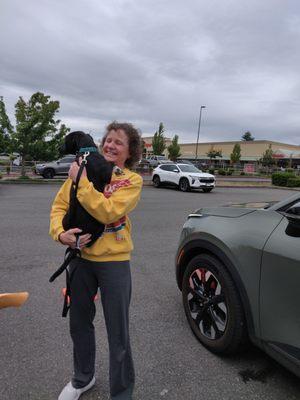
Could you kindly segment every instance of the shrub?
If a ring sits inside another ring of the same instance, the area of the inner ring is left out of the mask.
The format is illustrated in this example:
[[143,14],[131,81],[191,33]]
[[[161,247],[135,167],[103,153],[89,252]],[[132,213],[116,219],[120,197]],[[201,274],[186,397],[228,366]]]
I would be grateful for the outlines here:
[[245,174],[245,172],[243,171],[241,171],[240,175],[244,176]]
[[290,187],[300,187],[300,178],[295,177],[293,178],[289,178],[287,182],[287,186]]
[[233,169],[229,169],[226,171],[226,175],[232,175],[234,171]]
[[272,184],[278,186],[287,186],[287,183],[290,178],[295,178],[295,175],[292,173],[282,172],[272,173]]
[[17,178],[20,180],[30,180],[30,177],[26,175],[25,176],[21,176]]
[[288,168],[287,167],[286,172],[290,173],[294,173],[294,169],[292,168]]
[[219,175],[226,175],[226,173],[225,169],[219,169],[218,172]]
[[211,174],[214,174],[215,173],[215,169],[213,168],[209,168],[208,172]]
[[2,179],[2,175],[0,171],[0,179]]

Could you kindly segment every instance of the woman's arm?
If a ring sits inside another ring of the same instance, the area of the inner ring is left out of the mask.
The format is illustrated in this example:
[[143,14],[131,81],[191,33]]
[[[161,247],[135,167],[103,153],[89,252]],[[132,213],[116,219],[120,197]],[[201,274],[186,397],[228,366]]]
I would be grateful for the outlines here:
[[[86,177],[82,177],[79,182],[77,197],[79,201],[89,214],[99,221],[105,224],[113,223],[134,209],[139,200],[142,186],[142,179],[138,174],[133,174],[126,181],[126,183],[113,192],[109,198],[107,198],[100,192],[95,189],[93,185]],[[117,180],[115,184],[119,184]]]
[[59,241],[59,236],[64,230],[62,223],[63,218],[68,210],[69,206],[69,202],[70,192],[72,181],[71,179],[67,179],[62,186],[56,196],[52,205],[50,216],[50,228],[49,232],[51,236],[55,241]]

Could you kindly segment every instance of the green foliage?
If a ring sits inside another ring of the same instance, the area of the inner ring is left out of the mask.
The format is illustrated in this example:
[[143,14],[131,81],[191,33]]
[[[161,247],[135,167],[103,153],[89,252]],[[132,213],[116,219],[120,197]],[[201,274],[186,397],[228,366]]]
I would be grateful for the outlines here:
[[59,110],[59,102],[50,100],[50,96],[47,96],[40,92],[37,92],[32,95],[28,102],[24,101],[21,96],[15,106],[15,111],[16,125],[14,130],[10,123],[5,111],[5,107],[2,97],[0,100],[0,143],[1,141],[1,135],[4,136],[3,132],[9,135],[10,147],[11,151],[19,153],[22,159],[22,175],[25,175],[25,161],[31,159],[48,161],[59,157],[59,147],[62,143],[65,135],[69,130],[64,124],[60,124],[60,120],[56,120],[55,117]]
[[169,145],[167,149],[169,153],[169,157],[172,161],[176,161],[181,155],[180,151],[180,147],[178,143],[178,139],[179,139],[178,135],[175,135],[170,146]]
[[161,155],[164,151],[166,148],[166,146],[164,134],[164,126],[162,122],[159,124],[159,128],[158,131],[156,131],[152,140],[152,142],[153,154],[157,155]]
[[210,159],[210,160],[214,159],[218,157],[222,157],[222,151],[221,149],[217,150],[215,150],[213,145],[212,145],[209,151],[206,153],[207,155]]
[[277,172],[272,174],[272,184],[278,186],[287,186],[287,184],[288,180],[292,178],[292,180],[296,176],[292,173],[281,172]]
[[230,156],[230,159],[233,164],[238,163],[240,161],[241,155],[241,148],[240,144],[236,143],[234,146],[233,150]]
[[231,176],[233,174],[234,170],[232,169],[227,169],[226,171],[226,175],[230,175]]
[[11,135],[13,131],[13,128],[7,115],[4,100],[3,102],[3,97],[0,97],[0,153],[5,152],[9,153],[11,149]]
[[219,169],[218,171],[218,175],[222,175],[225,176],[226,174],[226,170],[224,169]]
[[295,177],[293,178],[289,178],[287,181],[287,187],[300,187],[300,179],[299,177]]
[[241,171],[240,175],[242,176],[246,175],[244,171]]
[[242,136],[242,140],[245,141],[254,141],[255,139],[252,135],[250,131],[245,132]]
[[270,144],[268,148],[263,154],[261,160],[260,158],[260,163],[264,166],[269,167],[275,164],[276,162],[273,156],[274,153],[272,149],[272,145]]
[[2,179],[2,173],[0,171],[0,179]]
[[214,174],[215,173],[215,169],[213,168],[209,168],[208,172],[211,174]]

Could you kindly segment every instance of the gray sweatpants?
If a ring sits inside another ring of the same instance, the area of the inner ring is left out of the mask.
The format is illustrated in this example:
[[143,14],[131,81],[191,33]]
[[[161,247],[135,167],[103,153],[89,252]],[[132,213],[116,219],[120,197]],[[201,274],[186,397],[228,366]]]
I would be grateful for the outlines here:
[[96,310],[94,300],[99,286],[101,299],[105,320],[108,338],[110,358],[110,367],[109,374],[111,399],[116,400],[131,400],[134,383],[134,369],[130,346],[129,329],[129,309],[131,294],[131,275],[129,261],[103,262],[94,262],[78,258],[71,263],[69,269],[72,276],[71,285],[70,331],[73,342],[74,372],[72,383],[75,388],[85,387],[91,380],[95,372],[95,335],[93,322]]

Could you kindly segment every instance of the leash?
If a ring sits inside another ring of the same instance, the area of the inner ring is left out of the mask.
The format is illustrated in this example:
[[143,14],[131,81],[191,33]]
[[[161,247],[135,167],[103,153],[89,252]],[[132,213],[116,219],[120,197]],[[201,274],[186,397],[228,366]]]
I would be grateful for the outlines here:
[[[73,250],[70,246],[66,249],[64,261],[62,265],[56,270],[54,274],[50,277],[49,282],[53,282],[55,279],[65,271],[66,271],[66,290],[64,298],[64,302],[62,314],[62,317],[66,317],[71,304],[68,304],[68,296],[70,299],[71,292],[70,287],[72,278],[77,268],[76,266],[70,275],[68,267],[71,261],[77,257],[81,257],[80,242],[80,237],[77,233],[76,238],[76,245]],[[82,157],[82,161],[76,178],[74,193],[74,197],[76,198],[78,189],[79,182],[84,168],[87,163],[87,158],[91,152],[85,151]],[[73,210],[73,215],[76,214],[77,202],[75,202]]]

